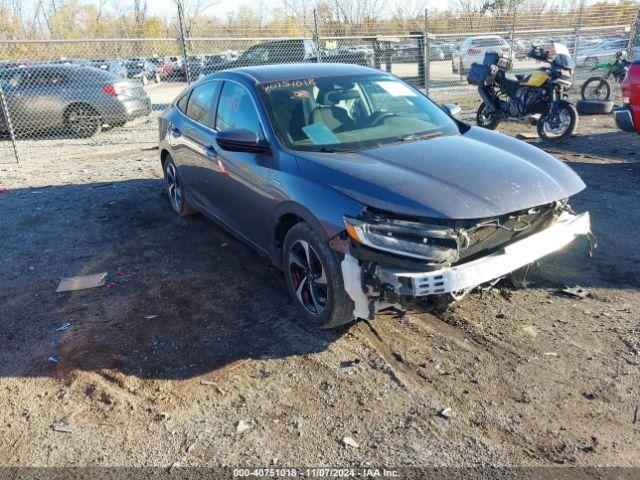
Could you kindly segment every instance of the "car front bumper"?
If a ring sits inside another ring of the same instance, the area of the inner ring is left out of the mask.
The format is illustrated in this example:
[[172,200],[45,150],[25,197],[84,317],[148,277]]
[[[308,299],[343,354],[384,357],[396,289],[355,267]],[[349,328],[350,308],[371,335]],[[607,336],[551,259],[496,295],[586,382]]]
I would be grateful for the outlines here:
[[381,283],[391,285],[396,293],[415,297],[436,294],[464,291],[499,278],[562,248],[573,241],[578,236],[590,234],[590,218],[588,212],[576,215],[565,212],[553,224],[541,231],[506,246],[497,252],[465,263],[432,271],[423,272],[377,266],[376,273]]

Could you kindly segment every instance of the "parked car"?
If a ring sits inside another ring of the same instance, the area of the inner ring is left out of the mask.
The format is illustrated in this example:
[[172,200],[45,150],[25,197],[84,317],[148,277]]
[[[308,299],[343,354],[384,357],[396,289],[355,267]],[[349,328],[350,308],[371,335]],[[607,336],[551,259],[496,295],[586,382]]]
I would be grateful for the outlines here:
[[473,63],[482,63],[485,53],[494,52],[501,54],[509,54],[510,50],[508,42],[500,36],[492,35],[468,37],[460,46],[459,50],[452,55],[452,72],[463,74],[467,72]]
[[640,61],[634,61],[630,66],[626,76],[621,85],[621,90],[623,106],[614,111],[614,116],[617,126],[624,131],[636,131],[640,134]]
[[143,59],[130,59],[124,62],[124,65],[127,71],[127,77],[131,79],[138,79],[143,85],[147,85],[151,81],[155,81],[153,82],[158,83],[162,80],[155,65],[147,60]]
[[444,56],[443,60],[451,60],[454,53],[458,49],[457,45],[453,42],[441,42],[436,45],[442,50]]
[[112,73],[117,76],[121,78],[128,78],[128,73],[126,68],[122,62],[114,60],[96,60],[92,62],[91,66]]
[[[27,135],[56,127],[63,127],[68,132],[77,137],[90,137],[99,132],[104,124],[119,126],[130,120],[150,113],[151,109],[150,99],[139,83],[122,79],[109,72],[91,67],[82,67],[74,65],[39,65],[0,70],[0,83],[3,87],[13,128],[18,135]],[[8,125],[4,116],[0,116],[0,131],[8,131]]]
[[152,57],[148,59],[156,68],[158,74],[161,80],[165,80],[172,77],[178,73],[175,70],[175,61],[166,55],[165,57]]
[[573,214],[566,200],[586,186],[569,167],[538,148],[508,136],[464,124],[451,117],[453,109],[441,107],[395,76],[362,66],[323,63],[248,67],[208,75],[186,89],[159,118],[159,149],[169,203],[180,216],[199,211],[216,220],[270,258],[275,265],[283,269],[291,297],[308,323],[321,328],[337,327],[358,317],[366,318],[385,302],[396,303],[403,298],[450,294],[458,298],[477,285],[492,281],[565,246],[577,236],[589,233],[589,213]]

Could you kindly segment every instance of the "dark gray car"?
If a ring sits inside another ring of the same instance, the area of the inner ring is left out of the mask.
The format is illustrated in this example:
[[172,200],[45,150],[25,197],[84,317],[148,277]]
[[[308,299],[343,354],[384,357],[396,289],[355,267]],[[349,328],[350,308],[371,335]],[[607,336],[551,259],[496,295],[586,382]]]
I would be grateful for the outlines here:
[[[140,83],[120,78],[111,73],[91,67],[71,65],[31,65],[31,66],[12,68],[0,71],[0,84],[4,91],[13,129],[17,135],[28,135],[61,126],[68,132],[77,137],[89,137],[99,132],[103,125],[120,126],[131,119],[149,114],[151,110],[150,99]],[[0,110],[0,131],[6,131],[8,127],[6,120]]]
[[510,137],[462,123],[451,116],[452,109],[440,107],[417,90],[392,75],[364,67],[340,64],[298,64],[234,69],[207,76],[184,91],[159,119],[160,155],[172,208],[181,216],[199,211],[219,222],[282,268],[292,297],[309,323],[322,328],[336,327],[358,317],[367,318],[381,308],[410,297],[429,296],[460,297],[474,287],[492,281],[565,246],[577,236],[590,234],[589,213],[573,214],[566,200],[586,186],[571,169],[542,150]]

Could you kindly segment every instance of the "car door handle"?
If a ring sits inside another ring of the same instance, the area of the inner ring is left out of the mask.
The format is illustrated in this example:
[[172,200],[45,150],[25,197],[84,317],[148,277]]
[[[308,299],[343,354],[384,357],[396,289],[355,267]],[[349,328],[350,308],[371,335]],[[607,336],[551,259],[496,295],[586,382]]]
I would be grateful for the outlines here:
[[174,137],[178,137],[182,136],[182,131],[178,128],[175,126],[171,126],[171,130],[170,128],[171,133]]
[[206,145],[204,148],[204,152],[207,157],[211,159],[215,158],[218,156],[217,152],[213,146],[211,145]]

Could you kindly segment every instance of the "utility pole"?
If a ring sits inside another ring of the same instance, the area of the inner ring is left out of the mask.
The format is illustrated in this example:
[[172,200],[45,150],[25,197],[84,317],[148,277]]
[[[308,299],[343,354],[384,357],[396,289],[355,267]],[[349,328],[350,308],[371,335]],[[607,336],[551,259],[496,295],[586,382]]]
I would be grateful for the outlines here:
[[4,91],[0,84],[0,110],[3,114],[9,133],[12,145],[15,158],[17,163],[19,163],[19,155],[16,142],[14,129],[13,128],[11,118],[5,96]]
[[430,80],[430,41],[428,8],[425,7],[424,14],[424,84],[425,94],[428,95],[429,94]]
[[585,1],[581,0],[579,10],[579,14],[575,32],[575,37],[573,55],[573,59],[577,64],[577,58],[580,40],[580,37],[583,19],[584,5]]
[[179,24],[179,39],[183,53],[186,79],[188,84],[192,83],[191,82],[191,78],[188,59],[187,51],[184,33],[182,4],[181,0],[174,0],[176,4],[177,8]]
[[[640,42],[640,7],[638,7],[633,24],[631,26],[629,41],[627,51],[627,59],[630,61],[634,59],[634,51],[638,46]],[[640,60],[640,57],[637,59]]]
[[316,57],[316,63],[322,63],[320,43],[319,38],[319,34],[317,14],[317,11],[314,7],[313,12],[313,17],[314,27],[313,38],[316,50],[317,50]]

